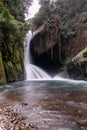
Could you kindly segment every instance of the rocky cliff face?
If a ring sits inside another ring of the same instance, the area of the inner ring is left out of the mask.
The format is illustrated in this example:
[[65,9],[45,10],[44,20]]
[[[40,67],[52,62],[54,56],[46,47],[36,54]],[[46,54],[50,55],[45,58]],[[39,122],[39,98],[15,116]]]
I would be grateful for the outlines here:
[[66,58],[69,57],[73,57],[79,53],[81,51],[87,46],[87,28],[84,24],[80,24],[76,26],[76,25],[73,24],[72,30],[75,30],[73,31],[74,33],[74,34],[71,38],[67,38],[67,40],[64,45],[63,48]]
[[[59,17],[51,17],[44,23],[46,24],[44,24],[39,28],[37,32],[38,32],[33,38],[31,42],[31,52],[34,60],[36,60],[36,62],[42,62],[42,65],[44,61],[44,65],[48,66],[46,67],[53,65],[53,64],[57,64],[57,66],[60,64],[61,60],[61,36],[60,21]],[[43,58],[43,62],[42,60]]]
[[87,28],[86,24],[81,22],[80,19],[80,17],[76,16],[76,17],[72,19],[72,20],[69,24],[69,26],[71,30],[71,35],[69,32],[67,39],[67,40],[64,45],[63,48],[64,52],[66,59],[65,57],[66,61],[70,61],[69,62],[69,63],[67,62],[67,70],[70,76],[70,78],[79,79],[83,79],[87,80],[87,60],[86,56],[83,55],[86,55],[87,51]]
[[53,57],[53,53],[52,50],[56,43],[57,45],[58,43],[58,47],[59,45],[61,32],[60,31],[60,22],[58,17],[52,17],[48,19],[45,24],[41,26],[38,30],[41,30],[39,31],[38,32],[32,40],[31,42],[32,50],[33,51],[37,54],[35,55],[42,55],[40,54],[47,52],[50,48],[51,50],[51,55],[50,53],[51,57]]
[[5,70],[3,64],[2,55],[0,51],[0,84],[6,83],[6,79]]
[[4,70],[5,70],[6,80],[8,82],[18,81],[23,79],[23,45],[22,47],[20,43],[15,43],[15,45],[13,46],[10,44],[6,46],[5,44],[3,51],[2,49],[2,55]]
[[[23,47],[24,33],[26,33],[22,30],[22,31],[19,30],[20,28],[17,30],[17,28],[15,32],[15,30],[12,26],[10,29],[10,25],[8,28],[8,26],[4,26],[0,24],[0,25],[3,29],[2,30],[1,36],[3,37],[0,37],[0,76],[1,74],[0,79],[0,84],[3,83],[8,82],[6,83],[11,82],[18,81],[24,79],[24,74],[23,59],[24,45]],[[22,26],[20,27],[22,28]]]
[[[87,43],[87,29],[86,25],[79,22],[78,21],[77,17],[72,20],[69,24],[69,27],[70,31],[68,30],[68,33],[65,34],[65,37],[64,37],[62,28],[64,28],[64,25],[61,25],[61,21],[60,21],[59,17],[50,17],[45,23],[45,24],[40,27],[38,32],[34,37],[31,42],[31,50],[33,58],[42,62],[42,64],[45,64],[45,62],[49,62],[48,66],[49,66],[53,65],[51,64],[55,62],[59,63],[55,65],[58,67],[61,62],[63,66],[65,61],[66,61],[67,66],[67,70],[71,78],[75,78],[80,79],[85,76],[82,76],[84,72],[82,71],[84,71],[82,65],[81,66],[82,68],[81,68],[77,65],[80,63],[75,64],[71,61],[73,58],[74,57],[84,50],[85,47],[86,49]],[[49,60],[50,58],[52,61],[51,63]],[[66,31],[67,29],[65,29],[65,33]],[[85,64],[83,63],[79,62],[82,64]],[[69,64],[68,62],[69,59]],[[68,25],[67,26],[68,28]],[[71,66],[73,67],[70,67]],[[71,68],[73,69],[70,69]],[[85,71],[86,73],[86,70]]]

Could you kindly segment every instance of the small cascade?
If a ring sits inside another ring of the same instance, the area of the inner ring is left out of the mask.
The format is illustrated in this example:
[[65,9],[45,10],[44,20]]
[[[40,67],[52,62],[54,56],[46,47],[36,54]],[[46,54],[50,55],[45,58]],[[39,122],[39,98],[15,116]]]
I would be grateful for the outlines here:
[[35,31],[32,35],[32,33],[30,30],[27,34],[24,42],[24,63],[25,71],[26,79],[25,77],[26,80],[35,79],[49,79],[50,77],[45,71],[35,65],[31,64],[33,63],[31,56],[30,49],[30,42],[33,37],[37,34],[39,30]]

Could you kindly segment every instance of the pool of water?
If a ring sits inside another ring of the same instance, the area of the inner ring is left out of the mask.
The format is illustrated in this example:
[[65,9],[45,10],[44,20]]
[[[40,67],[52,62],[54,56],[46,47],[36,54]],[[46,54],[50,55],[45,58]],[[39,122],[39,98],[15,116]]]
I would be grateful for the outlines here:
[[0,101],[3,102],[7,102],[13,105],[16,111],[21,112],[26,118],[25,122],[31,122],[29,123],[36,125],[34,126],[38,126],[37,130],[87,130],[87,82],[83,81],[79,81],[59,79],[60,80],[41,80],[25,81],[3,85],[0,86]]

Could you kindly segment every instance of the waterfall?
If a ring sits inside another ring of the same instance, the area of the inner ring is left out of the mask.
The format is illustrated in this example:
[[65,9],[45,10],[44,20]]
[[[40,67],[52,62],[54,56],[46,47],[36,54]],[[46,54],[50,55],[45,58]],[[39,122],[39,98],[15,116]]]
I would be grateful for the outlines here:
[[32,60],[30,50],[30,42],[33,37],[37,34],[39,30],[35,31],[32,35],[32,33],[30,30],[26,35],[26,37],[24,43],[24,60],[25,74],[26,77],[25,78],[26,80],[35,79],[47,79],[51,77],[43,70],[35,65],[32,64]]

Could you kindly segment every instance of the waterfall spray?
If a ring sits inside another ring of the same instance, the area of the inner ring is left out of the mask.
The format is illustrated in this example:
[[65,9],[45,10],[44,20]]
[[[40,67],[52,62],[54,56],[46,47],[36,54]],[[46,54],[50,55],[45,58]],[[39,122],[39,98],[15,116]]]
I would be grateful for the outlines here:
[[49,79],[50,77],[45,71],[35,65],[32,64],[32,60],[30,50],[30,44],[31,40],[38,32],[38,30],[34,32],[32,36],[32,32],[30,30],[27,34],[24,42],[24,61],[25,73],[26,77],[25,78],[26,80],[35,79]]

